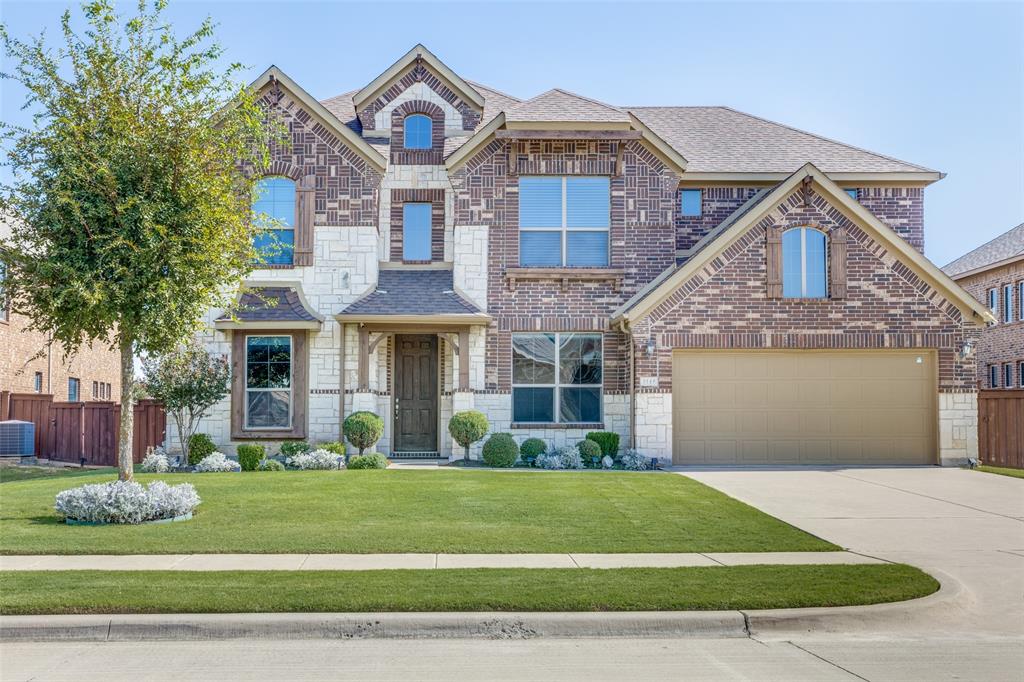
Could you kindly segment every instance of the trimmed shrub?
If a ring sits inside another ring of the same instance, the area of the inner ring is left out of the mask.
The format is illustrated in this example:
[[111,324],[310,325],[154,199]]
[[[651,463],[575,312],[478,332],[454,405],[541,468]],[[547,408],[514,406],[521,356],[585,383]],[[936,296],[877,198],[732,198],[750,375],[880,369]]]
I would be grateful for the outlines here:
[[345,468],[344,457],[337,454],[323,449],[318,449],[311,452],[297,454],[287,459],[286,463],[291,466],[301,470],[335,470]]
[[450,418],[448,430],[455,442],[464,447],[464,460],[469,461],[469,450],[472,444],[483,438],[489,429],[489,423],[485,415],[478,411],[470,410],[456,413]]
[[210,437],[204,433],[196,433],[189,437],[188,444],[188,464],[193,466],[197,464],[202,460],[216,451],[216,446]]
[[495,433],[487,440],[482,449],[483,461],[489,466],[501,468],[512,467],[517,459],[519,448],[511,434],[505,433]]
[[299,454],[307,453],[313,450],[312,446],[308,442],[302,441],[286,441],[281,444],[279,451],[280,456],[289,457]]
[[586,467],[598,468],[603,455],[600,446],[594,441],[587,439],[580,441],[577,445],[577,449]]
[[242,471],[252,471],[256,470],[261,460],[266,459],[266,454],[264,446],[257,444],[244,444],[237,446],[236,451],[239,464]]
[[191,513],[201,501],[194,487],[188,483],[171,486],[162,481],[155,481],[144,487],[135,481],[114,481],[106,483],[85,485],[58,493],[55,500],[55,510],[69,520],[97,523],[135,524],[156,520],[173,518]]
[[140,465],[141,471],[148,473],[164,473],[170,471],[170,465],[167,457],[162,448],[156,447],[151,447],[147,449],[147,453]]
[[525,457],[529,457],[534,458],[547,451],[547,445],[541,438],[528,438],[520,445],[520,453]]
[[325,450],[341,456],[346,456],[346,447],[342,442],[336,441],[331,441],[329,442],[324,442],[317,445],[317,449]]
[[650,468],[650,460],[635,450],[627,449],[622,455],[620,460],[624,469],[634,471],[642,471]]
[[262,459],[257,466],[257,471],[285,471],[285,465],[278,461],[271,459]]
[[597,431],[595,432],[590,432],[586,435],[586,439],[596,442],[599,446],[602,454],[611,457],[614,461],[619,449],[620,437],[618,433],[606,431]]
[[388,465],[388,460],[383,454],[373,452],[365,454],[352,456],[347,467],[350,469],[386,469]]
[[351,413],[343,422],[343,436],[355,447],[359,450],[359,454],[363,454],[366,449],[371,448],[379,441],[383,434],[384,428],[384,423],[381,417],[371,412],[365,411]]
[[194,466],[194,472],[199,473],[228,472],[235,472],[240,471],[240,466],[238,462],[228,459],[222,452],[216,451],[204,458]]

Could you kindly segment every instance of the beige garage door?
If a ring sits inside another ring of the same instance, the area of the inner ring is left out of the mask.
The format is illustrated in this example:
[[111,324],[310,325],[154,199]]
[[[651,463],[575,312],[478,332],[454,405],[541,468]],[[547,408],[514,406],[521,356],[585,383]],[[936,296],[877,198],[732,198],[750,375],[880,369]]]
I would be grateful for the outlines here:
[[934,351],[676,351],[673,356],[673,463],[682,464],[928,464],[935,463],[936,410],[936,372]]

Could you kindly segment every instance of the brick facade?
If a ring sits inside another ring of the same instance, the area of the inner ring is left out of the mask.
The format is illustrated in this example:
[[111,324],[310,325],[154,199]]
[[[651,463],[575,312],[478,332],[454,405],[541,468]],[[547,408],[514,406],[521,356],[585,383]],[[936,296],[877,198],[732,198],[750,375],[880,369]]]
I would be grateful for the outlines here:
[[450,105],[461,116],[462,130],[473,131],[480,122],[481,114],[472,104],[464,101],[450,89],[424,64],[415,64],[402,75],[396,78],[390,86],[357,113],[358,118],[364,130],[374,130],[378,128],[376,114],[385,109],[388,105],[414,86],[414,84],[421,83]]
[[[430,102],[419,100],[411,100],[393,109],[391,115],[390,162],[394,164],[407,165],[437,165],[443,163],[443,157],[445,130],[445,114],[439,106]],[[431,149],[404,149],[404,124],[406,117],[414,114],[422,114],[428,116],[432,123],[431,134],[432,132]]]
[[391,202],[390,215],[390,246],[389,253],[391,262],[410,262],[403,259],[403,239],[404,203],[431,203],[431,262],[440,262],[444,260],[445,240],[445,204],[444,191],[439,189],[390,189]]
[[[999,322],[983,331],[976,353],[978,386],[984,388],[1006,388],[1003,367],[1008,363],[1012,367],[1013,381],[1010,388],[1021,388],[1021,365],[1024,361],[1024,309],[1020,300],[1021,284],[1024,280],[1024,261],[1017,261],[960,278],[956,281],[974,297],[987,306],[988,291],[996,288],[998,295],[998,306],[993,312]],[[1006,284],[1013,286],[1011,315],[1012,321],[1008,323],[1003,320],[1003,288]],[[988,368],[993,365],[998,366],[998,384],[991,386]]]

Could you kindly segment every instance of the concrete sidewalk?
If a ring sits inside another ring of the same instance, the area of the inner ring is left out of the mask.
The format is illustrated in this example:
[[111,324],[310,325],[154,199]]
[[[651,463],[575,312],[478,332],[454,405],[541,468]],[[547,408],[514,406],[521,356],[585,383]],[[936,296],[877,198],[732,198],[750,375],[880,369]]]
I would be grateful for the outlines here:
[[850,552],[831,552],[699,553],[574,554],[448,554],[418,553],[396,554],[188,554],[140,555],[0,555],[0,571],[67,570],[138,570],[212,571],[277,570],[299,571],[330,570],[513,568],[600,568],[730,566],[761,564],[787,565],[804,564],[867,564],[888,562],[867,555]]

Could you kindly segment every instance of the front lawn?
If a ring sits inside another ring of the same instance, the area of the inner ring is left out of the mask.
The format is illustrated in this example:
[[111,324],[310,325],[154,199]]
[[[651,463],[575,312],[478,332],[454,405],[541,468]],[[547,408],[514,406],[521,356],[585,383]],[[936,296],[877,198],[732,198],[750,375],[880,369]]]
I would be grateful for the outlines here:
[[1024,478],[1024,469],[1019,469],[981,465],[976,468],[979,471],[1006,476],[1018,478]]
[[10,572],[0,573],[0,614],[172,613],[450,611],[611,611],[747,609],[855,605],[896,601],[925,596],[938,589],[937,581],[914,567],[892,564],[703,567],[626,569],[505,569],[287,572],[283,571],[201,572],[62,571]]
[[86,527],[65,525],[54,511],[54,494],[75,485],[111,480],[109,473],[64,480],[43,479],[5,484],[0,495],[0,554],[286,553],[548,553],[828,551],[839,548],[684,476],[664,473],[437,470],[372,470],[368,471],[139,475],[139,482],[161,479],[171,484],[193,482],[203,500],[192,521],[159,525]]
[[105,474],[116,473],[116,469],[111,468],[93,469],[78,468],[59,466],[40,466],[9,464],[0,464],[0,483],[3,483],[44,478],[70,478],[95,475],[99,473]]

